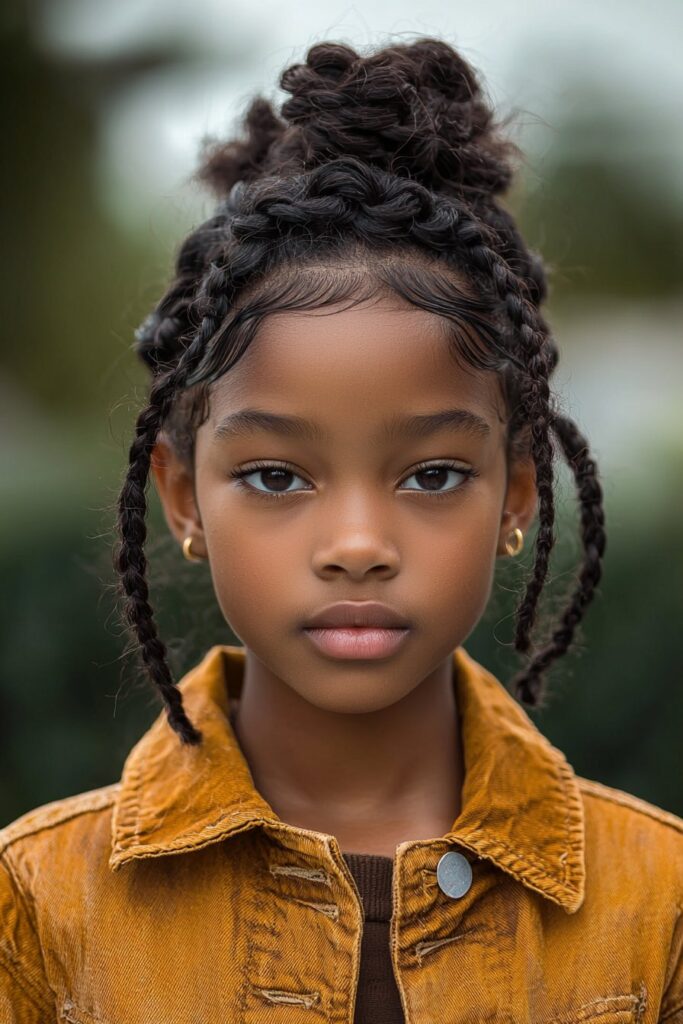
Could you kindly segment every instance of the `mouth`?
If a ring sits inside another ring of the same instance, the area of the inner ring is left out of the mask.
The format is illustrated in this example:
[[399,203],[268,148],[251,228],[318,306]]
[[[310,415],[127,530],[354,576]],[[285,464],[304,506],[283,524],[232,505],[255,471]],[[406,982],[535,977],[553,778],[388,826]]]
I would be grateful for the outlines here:
[[395,653],[405,642],[411,631],[410,627],[356,626],[329,626],[319,627],[304,627],[303,631],[319,651],[331,657],[339,659],[378,659],[387,657]]

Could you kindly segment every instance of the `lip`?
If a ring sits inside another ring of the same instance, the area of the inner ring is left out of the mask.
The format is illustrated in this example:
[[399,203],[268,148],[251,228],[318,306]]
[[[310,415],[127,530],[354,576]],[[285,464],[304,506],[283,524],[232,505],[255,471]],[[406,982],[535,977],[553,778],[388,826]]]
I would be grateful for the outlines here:
[[330,628],[314,627],[304,629],[304,633],[322,653],[338,659],[376,659],[388,657],[400,648],[411,632],[410,628],[384,627],[336,627]]
[[411,629],[411,624],[406,618],[389,606],[375,601],[345,601],[328,605],[312,616],[303,623],[303,629],[355,629],[359,628],[389,630],[393,629],[402,630]]

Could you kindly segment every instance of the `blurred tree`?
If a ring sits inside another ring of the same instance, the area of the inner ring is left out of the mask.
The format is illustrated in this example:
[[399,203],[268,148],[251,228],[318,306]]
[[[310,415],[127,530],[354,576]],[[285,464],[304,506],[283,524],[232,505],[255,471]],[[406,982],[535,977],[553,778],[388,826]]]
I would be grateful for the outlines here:
[[541,250],[547,262],[554,268],[552,301],[555,307],[579,301],[585,293],[607,300],[624,296],[631,299],[680,295],[683,278],[683,205],[680,194],[656,149],[657,131],[673,130],[664,124],[653,126],[647,118],[656,116],[646,108],[629,110],[628,115],[594,82],[590,89],[576,81],[565,88],[566,107],[555,112],[553,142],[548,153],[520,178],[510,198],[525,237]]

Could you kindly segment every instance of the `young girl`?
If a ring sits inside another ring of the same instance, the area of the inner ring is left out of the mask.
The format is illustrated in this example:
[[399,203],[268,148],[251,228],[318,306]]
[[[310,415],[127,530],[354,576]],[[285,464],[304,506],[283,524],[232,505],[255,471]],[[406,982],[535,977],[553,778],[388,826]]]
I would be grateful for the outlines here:
[[[559,355],[540,310],[547,291],[544,271],[499,200],[510,184],[514,148],[496,126],[474,71],[446,42],[426,39],[361,56],[345,45],[321,42],[281,75],[289,95],[279,114],[258,97],[246,113],[244,137],[208,148],[199,175],[219,196],[215,214],[184,240],[170,287],[137,335],[137,350],[151,371],[150,399],[138,418],[121,496],[117,561],[128,620],[165,710],[130,753],[120,782],[40,807],[0,831],[0,1018],[3,1022],[97,1024],[484,1022],[551,1024],[683,1021],[683,820],[619,790],[579,777],[522,710],[542,703],[545,672],[566,650],[600,579],[605,542],[602,493],[587,441],[548,389]],[[207,560],[219,606],[241,646],[216,644],[178,685],[171,676],[148,594],[145,552],[146,487],[151,471],[171,531],[189,560]],[[462,648],[486,608],[498,559],[517,556],[536,517],[533,570],[517,612],[515,648],[528,656],[510,691]],[[583,561],[575,592],[546,644],[533,647],[531,635],[554,541],[554,455],[570,464],[580,500]]]

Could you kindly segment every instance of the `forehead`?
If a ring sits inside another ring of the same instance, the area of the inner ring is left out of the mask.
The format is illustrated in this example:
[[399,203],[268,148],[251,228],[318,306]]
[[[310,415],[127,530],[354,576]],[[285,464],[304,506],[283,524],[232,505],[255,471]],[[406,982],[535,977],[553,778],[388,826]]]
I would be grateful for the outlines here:
[[245,404],[304,415],[332,428],[337,423],[370,425],[398,412],[434,409],[458,404],[484,416],[495,430],[504,420],[504,402],[496,375],[471,368],[453,356],[453,343],[447,340],[444,319],[396,298],[384,296],[347,308],[341,306],[273,314],[264,319],[246,352],[235,366],[212,386],[209,423],[215,424],[225,414]]

